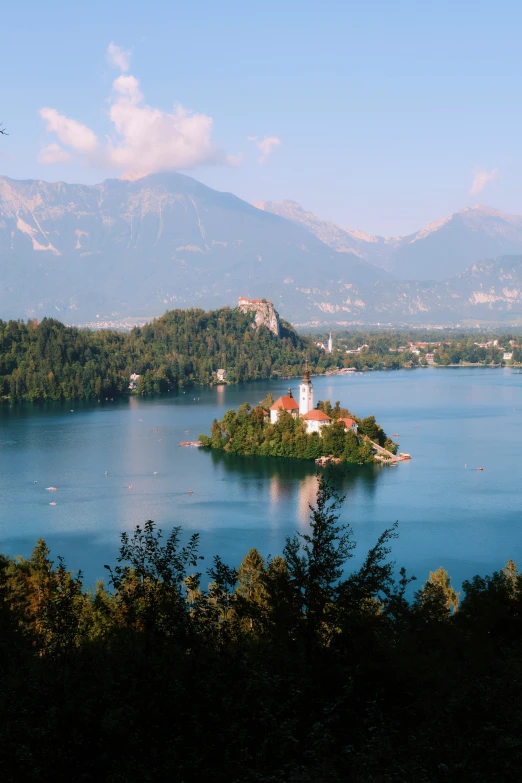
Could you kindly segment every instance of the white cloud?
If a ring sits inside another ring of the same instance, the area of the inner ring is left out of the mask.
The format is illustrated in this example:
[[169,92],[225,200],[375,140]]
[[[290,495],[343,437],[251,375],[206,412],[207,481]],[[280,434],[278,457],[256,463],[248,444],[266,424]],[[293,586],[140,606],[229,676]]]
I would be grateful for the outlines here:
[[227,163],[227,156],[211,142],[213,119],[203,114],[196,114],[179,104],[171,114],[144,104],[138,80],[131,76],[121,76],[113,83],[114,95],[109,112],[109,116],[116,132],[114,138],[109,140],[106,150],[107,160],[114,168],[131,169],[133,176],[141,176],[158,170],[188,168],[205,163]]
[[259,165],[265,163],[274,148],[282,144],[278,137],[266,137],[261,140],[256,136],[249,136],[246,140],[254,142],[262,154],[258,160]]
[[62,143],[73,148],[79,152],[88,153],[96,149],[98,142],[97,138],[93,131],[86,126],[76,121],[58,113],[55,109],[49,108],[41,108],[40,114],[47,124],[47,131],[56,133]]
[[126,50],[112,42],[108,46],[106,57],[108,62],[111,66],[119,69],[123,72],[127,72],[130,67],[130,63],[131,51]]
[[471,195],[475,195],[481,192],[484,188],[487,183],[497,178],[499,173],[497,168],[488,171],[476,171],[474,175],[472,186],[470,192]]
[[69,153],[61,148],[58,144],[54,143],[43,147],[38,156],[38,162],[45,164],[49,164],[68,161],[71,157]]
[[[73,149],[83,163],[109,167],[120,171],[128,178],[137,178],[153,172],[172,169],[186,169],[201,164],[216,164],[239,165],[241,156],[229,156],[212,141],[213,119],[207,115],[196,113],[178,104],[172,112],[166,112],[146,104],[137,78],[129,74],[122,74],[114,80],[108,115],[113,127],[113,132],[102,144],[91,129],[49,108],[42,109],[40,113],[47,125],[47,130],[56,134],[63,144]],[[48,159],[41,158],[42,162],[56,162],[51,152]]]

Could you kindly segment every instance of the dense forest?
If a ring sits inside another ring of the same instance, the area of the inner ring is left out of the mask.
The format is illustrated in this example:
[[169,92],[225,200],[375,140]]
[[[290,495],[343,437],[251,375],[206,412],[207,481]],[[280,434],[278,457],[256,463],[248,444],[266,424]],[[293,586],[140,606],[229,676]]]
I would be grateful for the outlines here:
[[[320,436],[317,432],[307,433],[305,422],[282,410],[273,424],[266,415],[274,401],[270,393],[258,406],[252,407],[247,403],[241,404],[237,410],[231,409],[226,412],[222,420],[215,419],[212,424],[210,436],[202,434],[198,438],[205,446],[241,455],[254,455],[309,459],[316,459],[322,456],[332,456],[345,462],[362,464],[374,461],[374,454],[369,439],[395,454],[399,446],[391,440],[377,423],[373,415],[361,420],[341,406],[338,400],[333,407],[329,400],[318,402],[317,408],[332,418],[332,424],[323,428]],[[345,426],[339,419],[350,417],[356,422],[358,429],[357,433],[345,430]]]
[[216,381],[216,369],[225,368],[229,382],[300,375],[307,355],[315,372],[323,372],[326,367],[333,365],[333,359],[315,346],[310,340],[299,337],[288,323],[281,321],[280,337],[276,337],[266,328],[252,329],[252,316],[229,308],[208,312],[197,310],[174,310],[146,325],[125,333],[108,330],[98,331],[68,327],[53,319],[45,319],[37,325],[20,321],[0,322],[0,396],[12,401],[25,401],[72,399],[92,399],[113,396],[128,390],[131,373],[140,375],[136,390],[141,393],[164,392],[168,389],[195,383],[205,385]]
[[92,330],[69,327],[49,317],[38,324],[20,321],[0,322],[0,398],[11,402],[74,399],[98,399],[128,392],[131,373],[139,375],[136,392],[144,394],[157,393],[192,384],[207,385],[216,382],[217,369],[226,369],[228,382],[299,376],[307,356],[313,374],[319,374],[345,367],[359,370],[411,368],[432,363],[443,366],[464,363],[489,365],[505,363],[504,352],[512,353],[509,363],[522,364],[522,339],[506,333],[497,339],[469,333],[451,333],[394,331],[384,332],[340,332],[335,334],[333,354],[329,354],[317,345],[317,337],[299,336],[291,325],[281,320],[281,337],[275,337],[265,326],[252,330],[252,316],[235,309],[225,308],[208,312],[196,309],[171,311],[150,323],[126,333],[109,330]]
[[198,554],[198,533],[187,539],[177,527],[165,539],[152,521],[121,537],[120,558],[108,570],[108,588],[100,583],[90,592],[60,559],[54,564],[44,541],[39,541],[30,559],[0,557],[0,763],[3,781],[69,780],[73,781],[219,783],[429,783],[473,781],[477,783],[521,779],[522,765],[522,580],[512,560],[497,573],[465,582],[459,597],[442,567],[414,592],[413,577],[395,568],[389,551],[397,526],[384,531],[357,568],[349,568],[355,545],[351,528],[338,522],[341,499],[322,477],[307,532],[287,540],[282,555],[266,559],[251,549],[236,570],[217,557],[205,565]]

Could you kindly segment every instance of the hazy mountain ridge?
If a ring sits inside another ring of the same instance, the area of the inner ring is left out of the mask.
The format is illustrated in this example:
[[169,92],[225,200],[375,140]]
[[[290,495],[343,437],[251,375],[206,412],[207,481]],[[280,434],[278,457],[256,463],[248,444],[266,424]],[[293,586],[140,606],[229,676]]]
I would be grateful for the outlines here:
[[472,263],[483,258],[522,253],[522,216],[507,214],[497,210],[479,205],[461,210],[430,223],[414,234],[390,238],[370,235],[342,228],[319,218],[292,201],[274,202],[267,201],[256,204],[259,208],[287,218],[301,224],[338,252],[351,253],[369,262],[389,270],[395,278],[406,280],[443,280],[459,273]]
[[338,252],[349,253],[376,265],[386,268],[392,250],[401,243],[402,237],[389,237],[375,236],[356,230],[341,228],[332,222],[323,220],[312,213],[308,212],[295,201],[285,200],[281,202],[265,201],[257,202],[253,205],[262,210],[299,223],[303,225],[323,242]]
[[[441,322],[470,318],[501,321],[522,315],[521,292],[522,218],[482,207],[463,210],[433,223],[409,237],[394,238],[372,237],[356,231],[345,231],[308,213],[293,202],[283,202],[282,208],[267,201],[260,210],[229,193],[221,193],[181,174],[156,174],[134,181],[109,180],[94,186],[12,180],[0,177],[0,318],[56,316],[68,323],[155,316],[171,308],[235,306],[239,296],[270,299],[283,317],[295,323],[332,322]],[[424,279],[396,279],[378,266],[388,253],[386,263],[403,272],[420,265],[425,269]],[[276,206],[282,214],[272,214]]]
[[473,320],[479,322],[504,322],[522,319],[522,256],[511,255],[477,262],[460,274],[443,281],[392,281],[385,283],[379,281],[366,289],[362,288],[352,290],[352,297],[331,306],[327,312],[338,322],[362,321],[377,323],[456,323],[462,320]]
[[23,317],[56,314],[68,322],[79,322],[97,317],[160,314],[168,308],[193,306],[212,307],[235,303],[239,295],[270,298],[288,318],[295,318],[314,306],[291,283],[295,280],[313,288],[326,283],[369,284],[383,275],[379,270],[359,259],[339,255],[298,224],[259,210],[231,194],[215,191],[182,174],[157,174],[134,181],[108,180],[94,187],[0,178],[0,312],[3,317]]

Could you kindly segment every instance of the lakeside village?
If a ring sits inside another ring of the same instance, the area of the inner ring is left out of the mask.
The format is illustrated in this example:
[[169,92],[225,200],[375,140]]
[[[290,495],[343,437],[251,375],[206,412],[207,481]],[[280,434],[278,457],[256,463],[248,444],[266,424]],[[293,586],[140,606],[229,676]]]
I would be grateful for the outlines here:
[[411,458],[408,454],[398,453],[398,444],[392,441],[377,423],[373,415],[361,420],[337,402],[332,406],[330,401],[320,401],[314,407],[314,391],[309,369],[306,363],[297,398],[293,396],[292,390],[274,401],[271,393],[255,407],[245,402],[236,410],[228,410],[220,421],[213,420],[210,436],[200,435],[197,443],[181,443],[180,445],[199,445],[246,456],[253,455],[282,457],[314,460],[321,465],[344,462],[362,464],[373,462],[395,466],[398,462]]

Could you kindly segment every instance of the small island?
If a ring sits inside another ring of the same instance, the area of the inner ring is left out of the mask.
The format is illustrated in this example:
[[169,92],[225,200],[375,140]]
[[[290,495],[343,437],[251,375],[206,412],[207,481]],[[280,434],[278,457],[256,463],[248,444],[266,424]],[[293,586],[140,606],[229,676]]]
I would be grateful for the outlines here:
[[245,402],[236,410],[228,410],[221,420],[214,419],[210,436],[200,435],[199,440],[204,446],[242,455],[257,455],[315,460],[323,463],[329,461],[353,463],[366,463],[377,462],[394,464],[410,455],[397,454],[399,445],[390,439],[372,416],[360,419],[336,402],[333,406],[329,400],[321,401],[314,408],[314,391],[309,369],[306,364],[297,399],[290,390],[274,402],[271,393],[255,407]]

